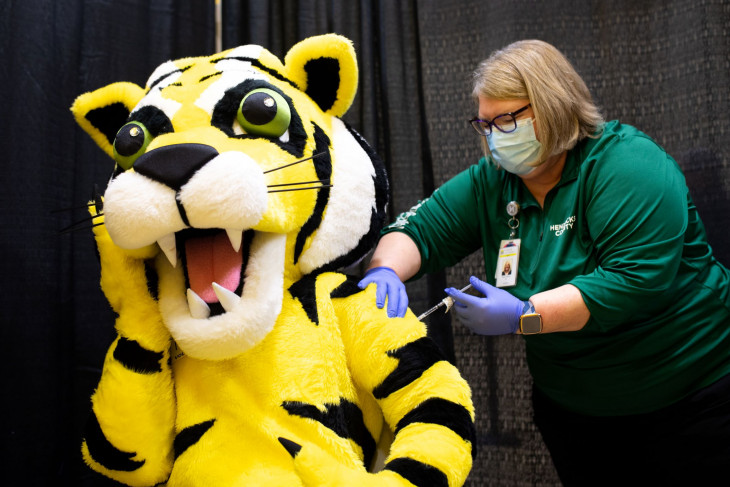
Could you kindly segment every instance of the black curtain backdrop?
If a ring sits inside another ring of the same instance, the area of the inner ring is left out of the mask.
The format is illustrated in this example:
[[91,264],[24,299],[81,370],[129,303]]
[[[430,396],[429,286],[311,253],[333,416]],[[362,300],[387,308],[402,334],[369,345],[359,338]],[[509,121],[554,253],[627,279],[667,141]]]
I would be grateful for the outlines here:
[[[383,0],[223,0],[222,47],[259,43],[281,57],[295,42],[315,34],[337,32],[354,40],[361,68],[359,94],[345,120],[363,134],[387,163],[391,182],[390,218],[431,193],[434,188],[479,158],[479,143],[465,121],[476,113],[469,95],[471,74],[476,64],[493,50],[520,38],[541,38],[563,50],[584,77],[607,118],[632,123],[656,139],[681,163],[717,257],[730,264],[730,31],[729,0],[595,1]],[[3,363],[2,456],[4,485],[113,485],[83,469],[79,455],[80,436],[107,347],[113,339],[113,316],[98,286],[98,270],[90,230],[61,235],[60,230],[85,216],[83,210],[55,212],[87,202],[96,184],[102,191],[112,170],[111,162],[75,124],[68,109],[76,95],[122,79],[142,84],[159,63],[180,57],[210,54],[215,50],[214,0],[5,0],[0,3],[0,155],[0,241],[2,256],[0,299],[0,353]],[[430,331],[472,384],[480,447],[468,485],[560,485],[547,453],[531,421],[530,388],[520,337],[477,338],[457,324],[452,330],[448,317],[429,320]],[[442,298],[445,285],[462,286],[470,274],[484,276],[480,257],[476,253],[446,272],[408,285],[413,310],[419,313]]]

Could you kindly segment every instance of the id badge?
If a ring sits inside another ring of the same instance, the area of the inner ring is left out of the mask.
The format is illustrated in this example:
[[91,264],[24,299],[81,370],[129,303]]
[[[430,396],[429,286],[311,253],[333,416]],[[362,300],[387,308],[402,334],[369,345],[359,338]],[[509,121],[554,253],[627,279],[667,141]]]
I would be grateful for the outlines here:
[[500,288],[514,286],[516,285],[519,260],[520,243],[520,239],[501,240],[496,271],[495,273],[496,287]]

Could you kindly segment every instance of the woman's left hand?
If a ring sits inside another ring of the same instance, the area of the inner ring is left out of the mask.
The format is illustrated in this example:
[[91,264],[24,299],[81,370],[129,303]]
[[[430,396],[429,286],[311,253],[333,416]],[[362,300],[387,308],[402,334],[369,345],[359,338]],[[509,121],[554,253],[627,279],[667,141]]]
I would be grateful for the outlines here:
[[473,296],[462,292],[454,288],[448,288],[444,291],[454,300],[453,310],[459,318],[462,323],[476,333],[484,335],[493,335],[512,334],[517,331],[521,314],[525,306],[525,302],[513,296],[508,292],[495,287],[472,276],[470,282],[474,288],[486,297]]

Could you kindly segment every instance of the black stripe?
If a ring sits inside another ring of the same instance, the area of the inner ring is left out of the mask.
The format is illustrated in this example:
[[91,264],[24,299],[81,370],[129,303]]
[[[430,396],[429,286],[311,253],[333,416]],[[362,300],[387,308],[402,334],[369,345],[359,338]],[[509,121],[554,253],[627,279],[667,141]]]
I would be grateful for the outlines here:
[[364,465],[370,465],[374,456],[376,447],[375,440],[367,429],[362,412],[358,406],[342,397],[339,405],[325,404],[325,411],[323,412],[315,406],[301,402],[282,402],[282,407],[290,414],[317,421],[343,438],[349,438],[356,442],[362,449],[364,458]]
[[[217,128],[231,138],[259,138],[275,144],[283,150],[299,158],[303,156],[305,148],[308,142],[308,137],[301,118],[297,112],[294,103],[288,95],[275,86],[259,79],[246,79],[239,84],[227,90],[215,106],[211,118],[211,125]],[[258,88],[264,88],[276,91],[281,96],[285,99],[291,110],[291,118],[288,129],[289,133],[289,142],[283,142],[278,139],[261,135],[245,134],[236,134],[232,128],[242,99],[251,91]]]
[[374,388],[373,393],[376,399],[382,399],[387,397],[394,392],[406,386],[416,380],[428,369],[437,362],[445,360],[443,355],[433,341],[427,337],[423,337],[399,349],[387,352],[388,355],[399,360],[398,365],[394,371],[386,377],[382,383]]
[[233,56],[231,57],[225,57],[213,60],[212,63],[216,63],[221,61],[232,60],[237,60],[245,62],[250,62],[254,66],[280,80],[289,84],[297,90],[302,91],[297,84],[285,77],[277,71],[262,64],[258,59],[245,57],[241,56]]
[[212,427],[215,422],[215,418],[207,421],[191,426],[185,428],[178,433],[175,438],[173,444],[175,459],[176,459],[182,454],[191,446],[198,442],[203,435]]
[[[329,188],[317,189],[317,196],[314,209],[308,220],[303,224],[296,238],[294,253],[294,262],[297,263],[302,252],[307,238],[315,232],[321,223],[324,211],[329,200],[330,192]],[[324,132],[317,124],[313,123],[314,131],[315,149],[313,153],[318,154],[322,153],[324,155],[314,158],[314,166],[318,179],[323,180],[330,180],[332,173],[332,163],[330,151],[330,140]]]
[[201,83],[207,80],[208,79],[218,76],[222,76],[220,75],[224,74],[220,71],[215,73],[207,75],[202,77],[198,82]]
[[105,436],[98,422],[96,415],[92,412],[85,427],[84,437],[87,447],[92,458],[101,465],[110,470],[129,472],[139,469],[144,465],[145,461],[136,461],[131,459],[137,454],[134,452],[125,452],[118,449],[111,444]]
[[347,400],[341,399],[341,404],[343,408],[347,424],[347,428],[351,438],[360,446],[363,452],[364,460],[364,464],[366,467],[372,464],[376,449],[376,444],[375,440],[365,425],[363,414],[360,408],[355,404]]
[[375,206],[371,211],[369,231],[361,236],[360,240],[354,248],[317,268],[316,272],[335,271],[350,266],[356,263],[371,250],[379,238],[379,233],[386,220],[386,207],[388,200],[388,182],[384,164],[380,158],[361,136],[345,122],[346,128],[367,154],[375,171],[373,178],[375,193]]
[[384,469],[395,472],[413,484],[418,487],[448,487],[448,480],[446,474],[437,468],[409,458],[396,458],[385,465]]
[[158,77],[158,78],[151,82],[149,89],[147,93],[151,92],[153,88],[163,80],[168,77],[176,73],[183,73],[192,67],[192,65],[183,68],[175,69],[169,72]]
[[278,440],[291,456],[291,457],[295,459],[303,447],[297,443],[282,437],[279,437]]
[[361,278],[356,277],[348,275],[346,280],[331,292],[330,295],[331,298],[346,298],[364,291],[358,287],[358,283]]
[[476,454],[476,433],[475,426],[467,409],[462,405],[440,398],[432,398],[423,402],[404,416],[398,423],[393,434],[397,434],[401,429],[413,423],[423,423],[436,424],[447,427],[472,445],[472,457],[474,458]]
[[144,260],[145,268],[145,273],[147,284],[148,291],[150,295],[154,300],[158,300],[158,275],[154,266],[154,262],[151,260]]
[[315,285],[317,276],[307,275],[290,286],[288,290],[294,298],[298,300],[311,322],[318,326],[318,318],[316,294],[316,289]]
[[126,368],[135,372],[143,374],[152,374],[161,372],[161,361],[164,356],[162,352],[155,352],[144,348],[137,342],[120,336],[113,354],[113,357],[118,361]]
[[373,179],[375,194],[375,205],[371,212],[369,231],[362,236],[356,247],[345,254],[340,256],[318,268],[319,271],[332,271],[350,266],[354,264],[369,252],[377,242],[380,230],[386,221],[386,207],[388,199],[388,183],[384,164],[380,158],[358,133],[345,123],[346,128],[360,145],[369,157],[375,172]]
[[143,124],[154,138],[162,134],[175,132],[170,120],[166,114],[160,109],[153,105],[147,105],[136,110],[129,116],[129,121],[137,121]]
[[181,201],[180,200],[180,196],[179,192],[177,192],[175,200],[176,205],[181,218],[184,224],[189,227],[192,227],[187,216],[186,211]]

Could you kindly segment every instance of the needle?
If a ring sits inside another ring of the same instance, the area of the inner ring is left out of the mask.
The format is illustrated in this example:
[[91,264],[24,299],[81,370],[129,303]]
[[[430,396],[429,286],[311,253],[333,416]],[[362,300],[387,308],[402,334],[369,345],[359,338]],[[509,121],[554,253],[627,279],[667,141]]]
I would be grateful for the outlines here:
[[[436,305],[431,308],[418,316],[418,320],[422,320],[440,308],[446,305],[445,313],[448,312],[453,304],[453,299],[449,295]],[[472,287],[470,283],[468,285],[461,289],[460,292],[465,292]]]

